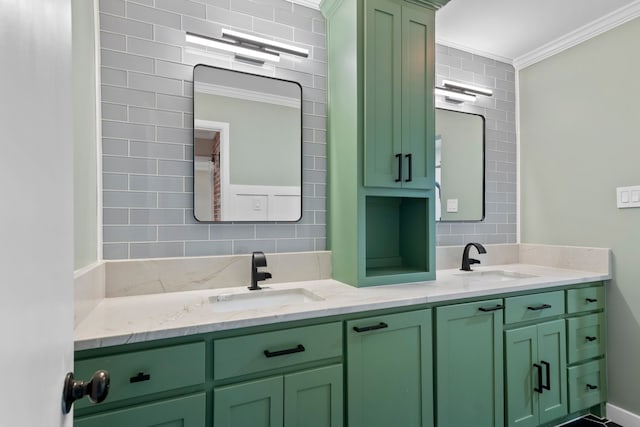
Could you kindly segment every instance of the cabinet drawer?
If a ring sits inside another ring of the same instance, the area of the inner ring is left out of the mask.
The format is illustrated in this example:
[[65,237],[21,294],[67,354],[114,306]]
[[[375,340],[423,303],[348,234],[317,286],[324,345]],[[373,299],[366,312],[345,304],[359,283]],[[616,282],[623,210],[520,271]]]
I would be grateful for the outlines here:
[[[203,341],[195,343],[155,349],[76,361],[75,366],[75,376],[83,380],[91,377],[95,371],[102,369],[107,370],[110,375],[110,388],[107,402],[113,402],[129,398],[205,383],[205,345]],[[82,399],[75,403],[77,409],[91,405],[88,399]]]
[[605,369],[604,360],[598,360],[577,366],[568,368],[569,398],[569,408],[570,412],[574,412],[582,410],[598,404],[606,400],[606,396]]
[[274,369],[282,368],[297,364],[335,357],[340,357],[342,353],[342,335],[340,322],[327,324],[296,328],[217,340],[214,343],[214,379],[219,380]]
[[132,426],[144,427],[149,426],[168,426],[201,427],[205,425],[206,413],[206,393],[153,403],[120,410],[111,411],[103,414],[79,418],[74,421],[74,427],[99,427]]
[[578,361],[603,355],[605,350],[605,318],[604,313],[598,313],[589,315],[567,319],[567,323],[569,359],[569,363],[574,363]]
[[541,319],[564,314],[564,291],[549,292],[506,298],[505,301],[505,324]]
[[603,309],[605,301],[604,296],[604,286],[595,286],[593,287],[567,290],[567,312],[568,314],[592,310]]

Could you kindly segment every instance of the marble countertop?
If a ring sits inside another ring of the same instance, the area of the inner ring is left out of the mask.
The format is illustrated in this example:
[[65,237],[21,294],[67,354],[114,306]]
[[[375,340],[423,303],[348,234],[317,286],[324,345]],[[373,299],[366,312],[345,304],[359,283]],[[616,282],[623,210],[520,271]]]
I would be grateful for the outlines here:
[[278,284],[263,283],[264,292],[275,290],[303,288],[324,299],[323,300],[281,306],[224,312],[214,312],[209,298],[217,296],[252,292],[243,287],[227,288],[108,298],[103,299],[74,330],[75,350],[81,350],[253,326],[320,317],[429,303],[437,303],[475,297],[498,295],[511,292],[526,291],[610,279],[610,274],[554,268],[528,264],[510,264],[474,268],[475,272],[502,270],[536,277],[512,278],[498,281],[473,279],[469,274],[455,269],[438,271],[435,281],[362,288],[356,288],[334,280],[319,280]]

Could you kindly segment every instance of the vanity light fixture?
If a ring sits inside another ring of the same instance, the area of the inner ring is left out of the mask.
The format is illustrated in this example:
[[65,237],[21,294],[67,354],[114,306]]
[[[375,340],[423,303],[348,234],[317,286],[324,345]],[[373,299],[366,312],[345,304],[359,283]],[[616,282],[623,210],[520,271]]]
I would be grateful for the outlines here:
[[446,79],[442,81],[442,86],[435,86],[435,94],[444,97],[446,101],[459,104],[466,101],[475,102],[477,95],[492,96],[492,91],[489,89],[465,83],[456,82]]
[[227,29],[222,29],[222,39],[205,36],[189,32],[186,32],[185,40],[190,43],[198,44],[216,49],[234,53],[236,58],[250,61],[256,63],[263,64],[265,61],[280,62],[280,53],[290,54],[306,58],[309,56],[309,51],[299,47],[262,38]]

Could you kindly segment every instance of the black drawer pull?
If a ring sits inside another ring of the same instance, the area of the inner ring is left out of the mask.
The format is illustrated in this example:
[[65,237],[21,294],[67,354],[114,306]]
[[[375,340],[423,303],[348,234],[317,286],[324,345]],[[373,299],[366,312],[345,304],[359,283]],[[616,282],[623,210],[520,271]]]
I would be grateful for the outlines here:
[[597,299],[591,298],[585,298],[586,302],[590,303],[594,303],[598,301]]
[[130,377],[130,383],[136,383],[140,382],[149,381],[150,379],[150,374],[145,374],[142,372],[140,372],[135,376]]
[[543,304],[539,306],[528,306],[527,308],[528,310],[537,311],[545,309],[551,308],[552,306],[548,304]]
[[353,327],[354,331],[359,333],[376,330],[383,329],[388,327],[388,324],[387,324],[383,322],[378,323],[380,324],[370,326],[362,327]]
[[534,391],[538,392],[539,394],[543,393],[542,382],[542,366],[538,364],[533,364],[533,365],[537,370],[537,380],[538,386],[534,387]]
[[541,361],[541,363],[546,369],[546,385],[544,384],[542,384],[542,388],[547,390],[551,390],[550,383],[550,365],[549,363],[545,361]]
[[395,178],[395,182],[401,182],[402,180],[402,154],[400,153],[401,154],[396,154],[395,156],[398,161],[398,174],[396,180]]
[[589,384],[586,385],[586,386],[588,390],[594,390],[598,389],[598,386]]
[[504,306],[500,304],[495,305],[497,306],[491,307],[479,307],[478,310],[482,312],[490,312],[504,309]]
[[305,347],[303,345],[299,344],[294,348],[286,349],[272,352],[268,350],[264,350],[264,355],[269,358],[274,357],[303,352],[305,351]]
[[591,342],[597,340],[597,337],[593,336],[587,336],[585,337],[587,341]]

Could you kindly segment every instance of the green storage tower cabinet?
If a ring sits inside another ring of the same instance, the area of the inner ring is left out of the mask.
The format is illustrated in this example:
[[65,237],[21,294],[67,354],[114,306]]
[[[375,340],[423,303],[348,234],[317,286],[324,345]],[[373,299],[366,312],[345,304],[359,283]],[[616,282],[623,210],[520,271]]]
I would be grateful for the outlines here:
[[320,7],[327,20],[328,68],[328,157],[329,165],[328,186],[328,244],[333,253],[333,278],[355,286],[367,286],[430,280],[435,279],[435,230],[434,209],[435,137],[433,92],[435,71],[434,15],[436,10],[449,0],[416,1],[392,0],[324,0]]

